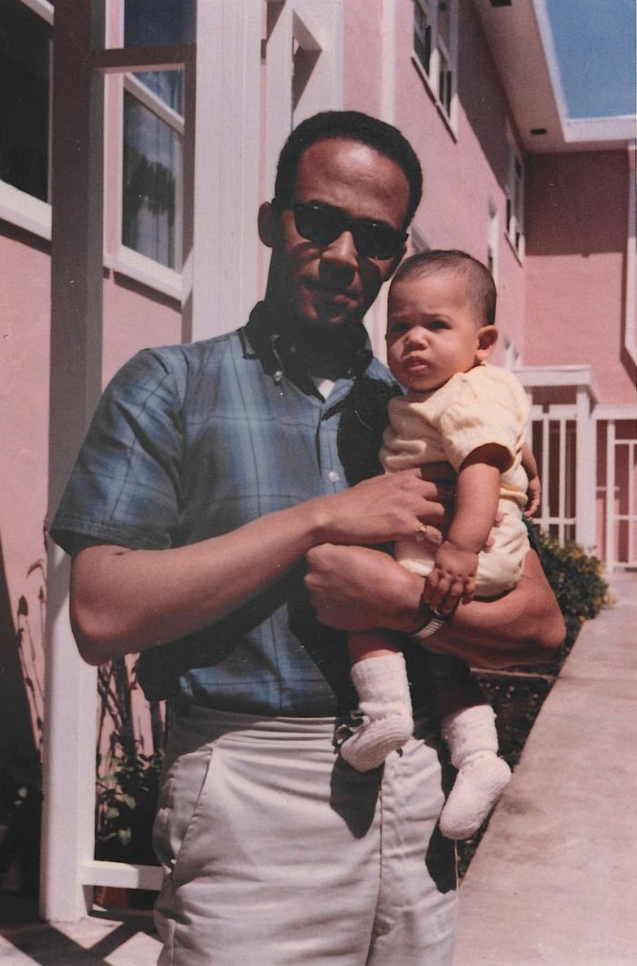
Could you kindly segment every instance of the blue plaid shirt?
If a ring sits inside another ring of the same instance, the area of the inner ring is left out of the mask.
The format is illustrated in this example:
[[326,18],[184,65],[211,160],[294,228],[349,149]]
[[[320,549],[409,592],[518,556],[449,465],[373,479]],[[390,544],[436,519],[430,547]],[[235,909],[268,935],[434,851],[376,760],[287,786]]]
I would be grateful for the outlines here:
[[[198,343],[142,351],[123,367],[105,391],[51,529],[53,537],[69,554],[96,543],[113,543],[136,549],[167,548],[186,545],[228,532],[254,519],[348,486],[337,436],[343,408],[354,384],[354,375],[337,381],[327,402],[303,379],[292,380],[279,371],[256,353],[244,330]],[[316,716],[337,714],[354,705],[344,636],[318,624],[303,590],[301,562],[296,571],[226,618],[182,640],[156,646],[142,653],[139,677],[149,700],[179,693],[196,704],[254,714],[293,716]],[[387,387],[392,377],[365,347],[364,376]]]

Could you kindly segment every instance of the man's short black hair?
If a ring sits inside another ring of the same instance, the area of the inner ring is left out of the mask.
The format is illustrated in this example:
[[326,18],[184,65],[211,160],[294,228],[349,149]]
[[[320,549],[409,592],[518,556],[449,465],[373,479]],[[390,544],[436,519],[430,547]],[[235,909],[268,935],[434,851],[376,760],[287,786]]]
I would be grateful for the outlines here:
[[392,281],[392,285],[406,280],[426,277],[440,271],[448,271],[464,279],[469,296],[475,304],[480,318],[480,325],[495,325],[497,298],[497,290],[491,273],[484,264],[462,250],[450,250],[432,250],[418,253],[404,260],[398,268]]
[[302,155],[310,146],[318,142],[331,139],[347,139],[367,145],[397,163],[404,173],[409,185],[409,202],[404,228],[411,222],[422,196],[422,172],[420,163],[412,147],[399,130],[390,124],[357,111],[325,111],[317,114],[300,123],[289,136],[279,156],[275,188],[275,201],[281,206],[289,204],[293,195],[299,162]]

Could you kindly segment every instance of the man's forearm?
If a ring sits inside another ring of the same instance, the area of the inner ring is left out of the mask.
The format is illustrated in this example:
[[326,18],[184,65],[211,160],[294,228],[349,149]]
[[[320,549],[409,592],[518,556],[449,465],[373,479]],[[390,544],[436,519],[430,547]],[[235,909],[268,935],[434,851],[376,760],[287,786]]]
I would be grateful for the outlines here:
[[[564,636],[564,624],[559,609],[536,554],[532,551],[526,557],[523,575],[517,587],[499,600],[489,602],[473,601],[467,605],[461,605],[445,628],[427,639],[427,647],[455,655],[477,665],[496,667],[550,661],[558,655]],[[354,631],[382,627],[401,632],[414,633],[424,625],[431,614],[421,603],[423,578],[407,571],[387,555],[366,547],[317,547],[308,554],[309,572],[306,580],[319,620],[331,626]]]
[[185,636],[230,614],[283,577],[312,547],[327,540],[346,543],[376,543],[413,533],[424,518],[438,522],[444,518],[438,485],[423,480],[416,471],[379,477],[337,494],[321,497],[256,519],[235,530],[188,546],[161,550],[136,550],[113,545],[99,545],[82,550],[72,563],[71,612],[75,636],[83,658],[93,664]]

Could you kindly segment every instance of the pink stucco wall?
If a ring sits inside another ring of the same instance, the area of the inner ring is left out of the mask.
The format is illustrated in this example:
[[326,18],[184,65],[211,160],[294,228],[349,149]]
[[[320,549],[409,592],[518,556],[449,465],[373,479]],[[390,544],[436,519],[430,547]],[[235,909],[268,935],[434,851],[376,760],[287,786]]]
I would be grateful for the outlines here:
[[[0,473],[0,537],[12,611],[15,615],[19,598],[27,592],[32,583],[26,574],[33,563],[45,556],[42,536],[47,504],[50,296],[50,259],[47,242],[34,241],[31,245],[27,236],[10,237],[0,234],[0,302],[2,309],[0,359],[1,452]],[[126,287],[109,277],[104,281],[104,332],[103,363],[104,383],[138,348],[180,341],[181,317],[175,304],[138,286]]]
[[[509,112],[506,97],[495,72],[482,32],[471,5],[460,4],[457,119],[454,132],[443,118],[413,59],[413,6],[407,2],[396,6],[396,88],[395,123],[409,139],[422,162],[425,182],[423,201],[413,222],[430,247],[462,248],[484,262],[487,258],[488,222],[490,205],[499,212],[500,230],[498,267],[499,308],[498,319],[502,334],[521,349],[523,322],[524,282],[522,266],[505,237],[505,185],[507,157],[507,123]],[[346,4],[345,51],[357,50],[361,56],[345,56],[344,87],[344,106],[382,116],[381,88],[382,28],[380,16],[362,16],[360,4]]]
[[128,282],[120,276],[118,281],[110,274],[103,287],[104,309],[103,378],[104,385],[120,367],[139,349],[154,346],[173,344],[181,341],[181,310],[176,302],[132,281]]
[[354,0],[346,0],[344,11],[344,45],[343,82],[344,108],[350,110],[359,110],[374,116],[381,116],[382,76],[382,0],[368,0],[363,4]]
[[47,243],[38,243],[35,248],[24,241],[0,235],[0,302],[2,306],[0,362],[1,453],[0,468],[0,531],[8,586],[14,615],[19,597],[26,591],[28,568],[44,555],[43,532],[47,503],[48,407],[49,395],[50,262]]
[[627,229],[628,159],[625,150],[540,156],[534,157],[529,167],[527,186],[527,239],[525,361],[530,365],[563,364],[592,364],[603,403],[635,403],[634,369],[622,355],[625,290],[625,264]]

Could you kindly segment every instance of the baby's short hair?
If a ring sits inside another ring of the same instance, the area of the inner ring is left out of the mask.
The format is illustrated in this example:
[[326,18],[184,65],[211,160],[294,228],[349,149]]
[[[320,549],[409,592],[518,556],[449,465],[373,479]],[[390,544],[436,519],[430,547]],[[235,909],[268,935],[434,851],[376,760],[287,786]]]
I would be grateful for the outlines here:
[[497,298],[496,286],[490,271],[479,261],[462,250],[434,250],[418,253],[407,258],[399,265],[392,282],[392,286],[401,281],[426,277],[440,271],[447,271],[464,278],[469,296],[475,303],[482,320],[481,325],[495,325]]

